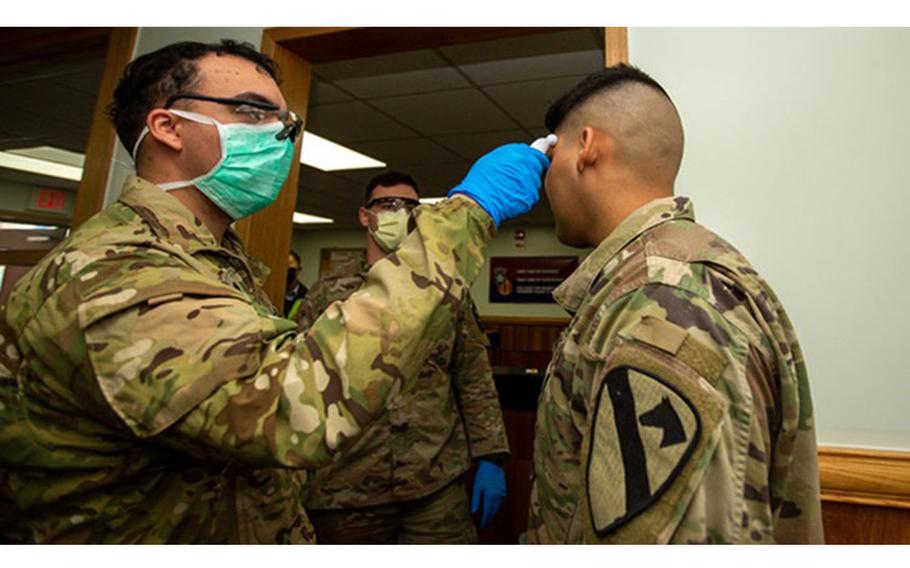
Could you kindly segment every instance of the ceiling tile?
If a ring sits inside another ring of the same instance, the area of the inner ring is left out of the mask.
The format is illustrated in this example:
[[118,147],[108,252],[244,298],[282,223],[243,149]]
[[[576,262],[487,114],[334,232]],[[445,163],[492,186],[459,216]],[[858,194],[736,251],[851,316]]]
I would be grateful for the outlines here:
[[422,70],[437,69],[449,67],[447,62],[432,49],[424,49],[383,55],[366,57],[321,64],[314,66],[313,71],[319,78],[330,82],[363,77],[370,77]]
[[320,105],[311,109],[308,113],[306,129],[335,142],[344,143],[359,141],[365,141],[410,138],[416,134],[406,127],[398,123],[360,101],[337,103]]
[[322,191],[326,191],[342,196],[359,191],[359,187],[357,183],[335,173],[329,172],[324,172],[308,166],[302,166],[298,184],[301,188],[305,187]]
[[[40,140],[53,136],[61,130],[61,125],[53,120],[48,120],[41,116],[32,114],[26,111],[21,111],[13,107],[9,107],[0,102],[0,119],[4,124],[4,130],[16,136],[26,139]],[[73,126],[65,126],[69,129]]]
[[77,128],[73,128],[72,130],[53,136],[46,137],[46,145],[47,145],[75,152],[84,153],[85,151],[88,139],[88,130],[81,130]]
[[104,60],[102,59],[91,63],[73,71],[49,78],[52,82],[81,92],[92,96],[96,96],[100,85],[104,67]]
[[343,200],[329,198],[317,192],[302,192],[297,198],[297,211],[331,219],[335,222],[331,225],[323,225],[334,227],[350,227],[358,225],[357,216],[357,211],[360,206],[360,202],[349,199]]
[[437,136],[433,138],[444,146],[456,152],[470,163],[472,163],[481,156],[500,145],[516,142],[524,142],[528,143],[532,141],[524,130],[510,130],[495,132],[490,132]]
[[411,167],[409,173],[415,177],[419,183],[429,183],[443,188],[447,191],[459,183],[464,177],[470,167],[469,163],[465,162],[460,164],[416,165]]
[[602,49],[576,52],[549,54],[460,65],[460,68],[471,80],[480,85],[506,83],[572,75],[587,75],[603,68],[604,58]]
[[372,178],[385,170],[385,168],[381,169],[370,169],[350,170],[337,172],[338,175],[355,184],[360,188],[361,196],[365,187]]
[[[90,124],[96,97],[49,81],[30,81],[4,86],[0,93],[0,119],[5,120],[8,116],[25,112],[38,117],[43,121],[68,125],[77,125],[86,129]],[[47,126],[59,128],[63,125],[47,124]]]
[[335,84],[361,98],[366,99],[436,91],[449,89],[470,87],[470,83],[457,71],[449,66],[444,68],[410,71],[401,71],[393,74],[338,80]]
[[444,148],[427,138],[412,138],[402,140],[371,142],[359,142],[350,146],[356,150],[387,163],[389,169],[406,170],[409,165],[418,164],[460,163],[464,161],[462,157]]
[[578,28],[573,30],[566,30],[523,36],[463,44],[445,47],[438,49],[442,54],[455,64],[460,66],[475,63],[504,60],[550,54],[603,49],[603,39],[598,40],[598,33],[602,39],[601,31],[589,28]]
[[510,112],[514,118],[518,120],[521,125],[528,128],[543,128],[545,114],[551,103],[585,77],[583,76],[566,77],[483,87],[485,91],[495,100]]
[[347,101],[353,100],[353,97],[345,93],[332,84],[314,77],[310,92],[309,105],[311,107],[322,104],[329,103]]
[[477,132],[500,130],[513,128],[517,125],[476,89],[461,89],[455,90],[373,100],[376,106],[424,135]]

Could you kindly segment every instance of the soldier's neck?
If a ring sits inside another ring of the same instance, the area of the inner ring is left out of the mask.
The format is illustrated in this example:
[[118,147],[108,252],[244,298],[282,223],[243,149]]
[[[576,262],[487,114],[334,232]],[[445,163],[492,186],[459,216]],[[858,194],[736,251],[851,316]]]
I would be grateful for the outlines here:
[[366,244],[366,256],[367,264],[371,266],[381,259],[385,257],[387,253],[377,244],[367,231]]
[[172,190],[169,193],[189,209],[191,213],[205,225],[213,235],[217,242],[221,242],[227,229],[233,221],[229,216],[216,206],[196,188],[189,187]]
[[622,184],[608,185],[609,191],[600,191],[595,203],[587,209],[592,213],[589,217],[593,221],[589,235],[590,246],[596,247],[614,231],[624,221],[637,210],[653,200],[673,195],[673,188],[653,187],[630,183]]

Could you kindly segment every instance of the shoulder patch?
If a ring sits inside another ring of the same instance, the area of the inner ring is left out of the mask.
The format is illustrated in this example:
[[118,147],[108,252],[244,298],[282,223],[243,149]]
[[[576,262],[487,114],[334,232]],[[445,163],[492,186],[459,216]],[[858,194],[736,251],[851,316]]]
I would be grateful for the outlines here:
[[589,480],[600,486],[612,485],[614,489],[589,494],[594,529],[599,534],[608,533],[644,510],[660,496],[679,474],[695,447],[702,432],[698,410],[693,403],[661,378],[631,367],[623,366],[611,369],[603,382],[596,402],[592,446],[588,462]]
[[719,428],[726,413],[726,403],[710,384],[690,368],[666,353],[648,347],[626,343],[617,346],[607,362],[601,380],[594,385],[588,435],[584,445],[586,505],[589,513],[585,522],[591,542],[656,542],[680,514],[691,496],[690,487],[695,486],[703,473],[701,465],[716,445]]

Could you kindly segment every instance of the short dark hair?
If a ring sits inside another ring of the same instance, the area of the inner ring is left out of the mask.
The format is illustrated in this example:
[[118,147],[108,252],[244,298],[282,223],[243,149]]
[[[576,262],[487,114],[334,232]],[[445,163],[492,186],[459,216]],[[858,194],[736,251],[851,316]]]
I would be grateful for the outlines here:
[[300,257],[295,251],[291,250],[289,250],[289,254],[295,259],[298,264],[299,265],[301,261]]
[[174,94],[194,89],[198,80],[198,66],[195,61],[208,54],[233,55],[249,60],[265,71],[278,83],[278,71],[276,62],[258,51],[249,43],[224,39],[219,43],[181,42],[172,44],[137,58],[128,65],[115,90],[113,100],[107,108],[107,113],[115,127],[118,137],[127,150],[131,151],[145,123],[146,116],[156,105],[161,104]]
[[412,176],[395,170],[388,170],[373,177],[369,182],[366,187],[364,199],[364,204],[370,201],[373,190],[378,186],[388,187],[400,184],[410,185],[419,196],[420,192],[416,182]]
[[636,67],[625,64],[619,64],[594,73],[585,78],[573,88],[554,101],[547,111],[545,118],[545,126],[550,132],[554,132],[568,115],[576,108],[594,95],[611,89],[628,82],[635,82],[649,86],[657,90],[669,99],[669,95],[658,82]]

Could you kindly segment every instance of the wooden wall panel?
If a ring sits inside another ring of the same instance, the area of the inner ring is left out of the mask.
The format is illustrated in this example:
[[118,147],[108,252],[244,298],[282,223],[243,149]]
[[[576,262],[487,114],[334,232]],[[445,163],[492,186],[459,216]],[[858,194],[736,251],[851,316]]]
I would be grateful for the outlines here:
[[910,510],[906,509],[852,504],[848,503],[823,501],[823,519],[827,544],[910,544]]

